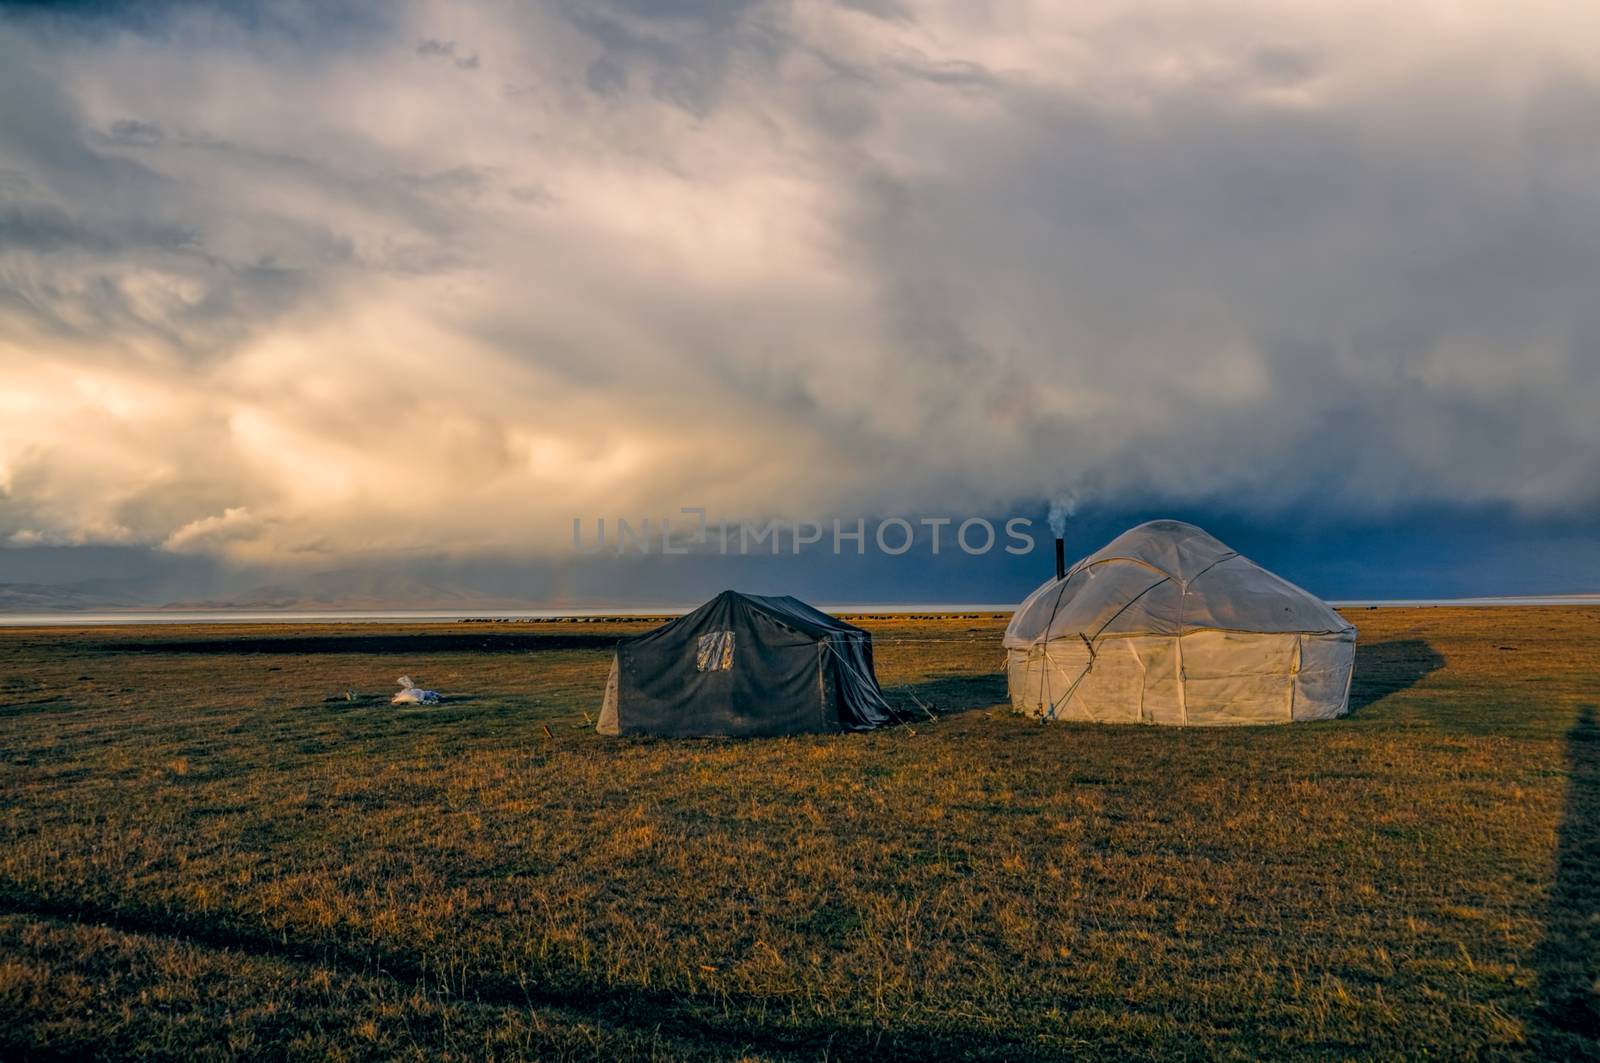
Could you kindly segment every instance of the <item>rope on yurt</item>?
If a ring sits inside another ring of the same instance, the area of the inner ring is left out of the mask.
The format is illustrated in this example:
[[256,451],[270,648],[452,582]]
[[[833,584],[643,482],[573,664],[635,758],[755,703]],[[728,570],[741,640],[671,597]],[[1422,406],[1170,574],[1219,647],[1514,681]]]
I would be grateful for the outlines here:
[[1297,698],[1297,689],[1299,685],[1299,677],[1303,664],[1303,648],[1304,634],[1297,633],[1295,637],[1295,655],[1294,664],[1289,676],[1289,689],[1287,718],[1288,722],[1293,722]]
[[1049,718],[1053,721],[1058,718],[1058,707],[1067,703],[1083,680],[1090,672],[1097,654],[1093,644],[1080,631],[1079,636],[1084,641],[1089,653],[1089,660],[1080,673],[1070,686],[1059,702],[1051,704]]
[[[1058,706],[1067,702],[1092,668],[1097,655],[1095,642],[1114,621],[1141,599],[1157,587],[1172,580],[1171,575],[1163,575],[1163,578],[1154,582],[1132,598],[1108,618],[1095,632],[1093,636],[1078,633],[1089,652],[1089,661],[1071,685],[1060,701],[1051,703],[1048,718],[1054,720],[1058,718]],[[1047,626],[1044,644],[1046,648],[1045,657],[1048,662],[1049,630]],[[1054,611],[1050,621],[1053,625]],[[1056,608],[1059,609],[1059,597]]]
[[[1060,580],[1060,586],[1057,590],[1056,597],[1049,619],[1043,629],[1040,643],[1045,666],[1041,668],[1040,694],[1041,704],[1049,706],[1048,713],[1041,712],[1041,716],[1052,720],[1056,720],[1057,704],[1048,695],[1048,678],[1052,662],[1049,652],[1050,636],[1054,621],[1058,613],[1065,589],[1070,580],[1079,570],[1077,565]],[[1071,692],[1082,678],[1082,673],[1072,685],[1066,696],[1070,697]]]
[[1188,726],[1187,707],[1186,675],[1184,668],[1182,639],[1183,635],[1183,619],[1187,593],[1187,583],[1179,580],[1180,596],[1178,611],[1177,633],[1174,639],[1179,704],[1180,708],[1180,721],[1182,726]]

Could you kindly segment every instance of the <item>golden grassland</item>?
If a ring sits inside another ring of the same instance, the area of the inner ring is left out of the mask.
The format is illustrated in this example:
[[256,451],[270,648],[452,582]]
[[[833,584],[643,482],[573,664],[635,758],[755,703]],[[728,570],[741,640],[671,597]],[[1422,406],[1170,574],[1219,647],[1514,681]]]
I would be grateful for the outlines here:
[[[606,739],[591,731],[614,637],[637,623],[13,630],[0,633],[0,1058],[311,1056],[334,1058],[1109,1058],[1600,1057],[1600,722],[1600,608],[1362,609],[1353,715],[1326,723],[1216,730],[1035,724],[1005,711],[998,617],[873,619],[881,678],[898,704],[929,703],[940,717],[873,734],[736,741]],[[402,672],[447,695],[438,708],[392,708],[386,701]]]

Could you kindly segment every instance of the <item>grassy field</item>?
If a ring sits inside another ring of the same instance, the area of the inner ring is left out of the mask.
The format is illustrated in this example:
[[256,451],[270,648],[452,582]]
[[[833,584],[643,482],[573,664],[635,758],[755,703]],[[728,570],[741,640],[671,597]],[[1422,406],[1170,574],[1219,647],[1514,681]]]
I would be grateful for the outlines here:
[[[1269,728],[1194,730],[1035,724],[1005,712],[998,617],[870,620],[890,700],[931,703],[941,718],[874,734],[729,742],[604,739],[591,731],[614,637],[639,623],[0,631],[0,1057],[721,1058],[1600,1058],[1600,608],[1361,610],[1354,714],[1340,721]],[[402,672],[448,696],[439,708],[391,709],[386,698]]]

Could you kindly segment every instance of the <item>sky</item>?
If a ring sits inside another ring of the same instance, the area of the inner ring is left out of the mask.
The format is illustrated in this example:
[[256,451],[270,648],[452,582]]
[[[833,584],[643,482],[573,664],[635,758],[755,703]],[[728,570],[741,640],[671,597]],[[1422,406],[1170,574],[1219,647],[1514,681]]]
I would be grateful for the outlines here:
[[572,522],[706,511],[749,519],[1042,517],[1051,500],[1071,500],[1074,557],[1150,515],[1186,518],[1330,598],[1600,591],[1600,9],[1554,0],[1509,4],[1246,0],[1049,3],[612,0],[588,3],[0,4],[0,583],[113,583],[150,600],[226,597],[260,584],[307,586],[338,572],[421,594],[440,585],[552,603],[701,598],[729,583],[847,600],[1010,601],[1050,572],[1049,556],[932,554],[925,538],[908,557],[580,557]]

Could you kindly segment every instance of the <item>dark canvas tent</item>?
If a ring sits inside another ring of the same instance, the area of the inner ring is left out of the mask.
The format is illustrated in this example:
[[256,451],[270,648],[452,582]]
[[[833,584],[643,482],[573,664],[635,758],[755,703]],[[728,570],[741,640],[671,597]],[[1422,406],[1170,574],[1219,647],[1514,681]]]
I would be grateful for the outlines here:
[[766,597],[726,591],[692,612],[653,631],[618,642],[597,730],[604,734],[645,734],[671,736],[756,736],[869,729],[890,721],[891,713],[873,673],[871,634],[817,610],[793,597]]

